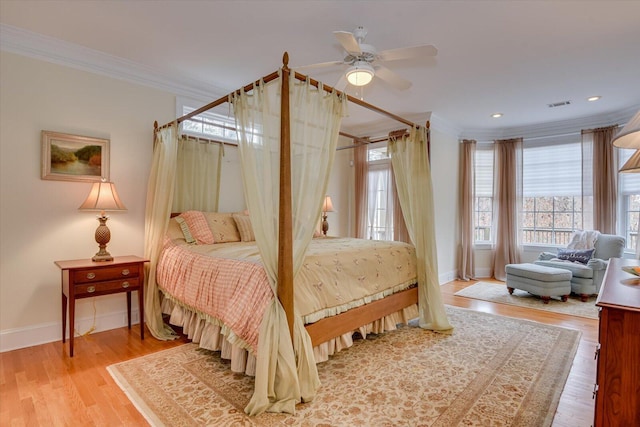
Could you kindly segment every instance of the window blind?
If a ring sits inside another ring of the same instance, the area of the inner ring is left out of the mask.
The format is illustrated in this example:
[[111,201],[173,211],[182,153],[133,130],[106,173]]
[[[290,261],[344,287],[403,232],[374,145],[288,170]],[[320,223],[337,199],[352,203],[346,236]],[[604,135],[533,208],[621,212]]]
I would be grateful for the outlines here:
[[582,194],[582,153],[580,141],[565,143],[539,144],[529,144],[525,142],[523,153],[523,197],[579,196]]
[[477,144],[475,155],[475,193],[476,197],[492,197],[493,189],[493,144],[482,144],[484,145]]

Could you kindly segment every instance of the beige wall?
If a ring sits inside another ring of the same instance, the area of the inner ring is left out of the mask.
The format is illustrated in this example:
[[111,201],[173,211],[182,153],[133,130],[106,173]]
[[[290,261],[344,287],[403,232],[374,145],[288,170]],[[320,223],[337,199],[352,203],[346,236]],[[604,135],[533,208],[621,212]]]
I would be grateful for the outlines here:
[[[175,94],[6,52],[0,52],[0,292],[0,351],[60,340],[61,322],[60,272],[54,264],[55,260],[88,258],[98,251],[93,234],[98,224],[94,214],[76,210],[89,192],[90,183],[41,180],[40,175],[41,149],[40,131],[47,130],[110,139],[110,179],[115,183],[128,212],[111,214],[108,223],[112,236],[108,249],[113,255],[144,254],[144,216],[146,188],[152,153],[152,124],[156,120],[162,124],[175,118]],[[455,138],[433,130],[432,145],[436,227],[440,280],[444,281],[455,268],[455,213],[457,199],[449,183],[457,183],[457,146]],[[330,235],[350,236],[353,230],[353,183],[352,150],[337,151],[327,193],[332,196],[336,212],[329,214]],[[94,323],[98,331],[124,326],[126,309],[124,294],[85,299],[77,301],[76,330],[85,333]],[[232,147],[226,147],[222,169],[220,211],[234,211],[244,209],[238,152]],[[349,145],[351,141],[341,141],[339,145]],[[138,312],[134,309],[134,322]]]
[[[144,215],[147,179],[151,161],[153,121],[157,120],[162,123],[171,120],[175,113],[175,97],[171,94],[106,77],[3,52],[0,58],[0,90],[1,94],[0,127],[0,350],[23,346],[22,339],[32,344],[60,339],[61,305],[60,272],[54,264],[55,260],[87,258],[98,252],[93,234],[98,224],[94,214],[76,210],[89,192],[90,183],[41,180],[40,175],[41,148],[40,131],[47,130],[110,139],[110,178],[116,185],[127,212],[112,214],[108,223],[112,237],[107,249],[114,255],[143,255]],[[95,311],[98,330],[123,325],[126,308],[124,294],[96,298]],[[77,302],[78,329],[83,333],[93,322],[93,298]]]

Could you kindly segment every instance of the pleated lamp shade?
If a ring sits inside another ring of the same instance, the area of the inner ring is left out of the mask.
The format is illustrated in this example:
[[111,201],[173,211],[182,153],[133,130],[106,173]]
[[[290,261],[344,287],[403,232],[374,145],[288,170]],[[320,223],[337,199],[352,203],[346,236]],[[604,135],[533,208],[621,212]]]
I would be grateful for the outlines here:
[[615,147],[623,148],[627,148],[640,149],[640,111],[638,111],[624,127],[620,131],[614,138],[612,142]]
[[640,173],[640,150],[637,150],[627,161],[618,172],[625,173]]

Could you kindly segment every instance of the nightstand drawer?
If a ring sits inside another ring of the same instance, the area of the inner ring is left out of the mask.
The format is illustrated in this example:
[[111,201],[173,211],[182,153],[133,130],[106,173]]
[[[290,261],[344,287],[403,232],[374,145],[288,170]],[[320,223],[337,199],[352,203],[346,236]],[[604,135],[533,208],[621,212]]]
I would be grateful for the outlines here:
[[139,264],[132,264],[130,265],[106,267],[73,271],[73,282],[78,283],[89,283],[110,280],[139,277]]
[[129,278],[116,280],[81,284],[75,286],[75,296],[78,298],[113,292],[121,292],[125,290],[135,290],[139,288],[139,277]]

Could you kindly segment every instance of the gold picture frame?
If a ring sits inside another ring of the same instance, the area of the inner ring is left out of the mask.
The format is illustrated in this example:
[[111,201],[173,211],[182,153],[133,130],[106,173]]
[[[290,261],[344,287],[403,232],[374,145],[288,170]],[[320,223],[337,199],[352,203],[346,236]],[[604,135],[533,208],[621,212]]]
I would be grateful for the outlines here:
[[42,145],[42,157],[41,178],[45,180],[54,180],[88,182],[98,182],[104,179],[109,181],[109,140],[100,138],[75,135],[43,130],[41,135]]

